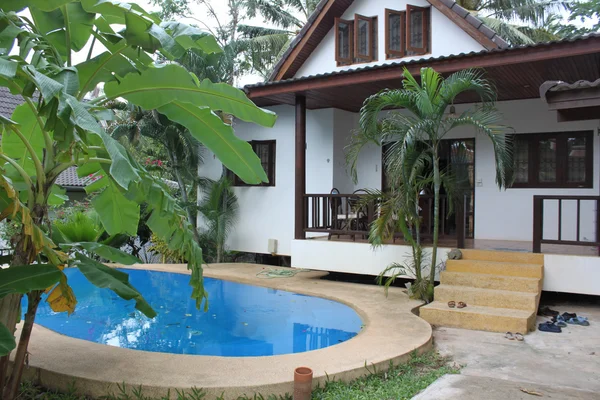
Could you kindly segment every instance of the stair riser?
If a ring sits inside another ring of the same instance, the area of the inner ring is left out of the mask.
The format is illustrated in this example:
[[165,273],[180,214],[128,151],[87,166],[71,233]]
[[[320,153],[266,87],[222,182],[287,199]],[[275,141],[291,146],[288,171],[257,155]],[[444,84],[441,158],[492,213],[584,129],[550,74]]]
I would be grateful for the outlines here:
[[454,272],[461,272],[498,275],[522,277],[539,278],[540,280],[543,276],[543,265],[525,264],[502,263],[494,262],[487,262],[483,260],[448,260],[446,263],[446,270]]
[[544,264],[544,258],[543,254],[538,254],[517,252],[497,251],[476,250],[468,249],[461,249],[462,259],[467,260],[481,260],[485,261],[508,262],[523,263],[540,264]]
[[443,302],[454,301],[457,303],[460,301],[473,305],[498,308],[505,308],[532,311],[536,309],[538,295],[524,294],[518,292],[508,293],[499,293],[485,289],[481,289],[474,291],[462,291],[457,287],[441,285],[435,288],[435,300]]
[[443,310],[420,308],[420,317],[424,319],[432,325],[495,332],[515,332],[526,333],[535,329],[535,313],[529,318],[505,317],[492,315],[459,313],[451,310]]
[[494,276],[486,274],[475,274],[447,271],[441,271],[441,284],[460,286],[466,286],[487,289],[503,290],[519,292],[538,293],[541,289],[541,280],[537,280],[525,279],[520,277],[506,276]]

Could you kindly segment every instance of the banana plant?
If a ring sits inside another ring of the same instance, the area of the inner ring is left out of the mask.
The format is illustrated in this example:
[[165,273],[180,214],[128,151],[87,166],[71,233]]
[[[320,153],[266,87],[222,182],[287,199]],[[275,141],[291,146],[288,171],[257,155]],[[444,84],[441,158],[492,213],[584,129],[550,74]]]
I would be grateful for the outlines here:
[[[0,220],[20,221],[22,229],[12,240],[14,253],[9,267],[0,271],[0,399],[11,400],[16,398],[37,308],[45,291],[52,310],[72,313],[75,309],[76,299],[64,273],[64,268],[78,268],[89,281],[100,287],[109,288],[122,298],[135,301],[137,309],[149,317],[157,314],[129,281],[126,274],[86,256],[92,254],[113,262],[128,264],[139,262],[137,258],[96,242],[74,243],[54,243],[47,205],[58,203],[63,196],[55,183],[58,176],[68,168],[75,166],[79,175],[93,177],[85,191],[96,194],[91,203],[108,235],[136,234],[142,203],[150,213],[147,224],[156,235],[183,254],[191,271],[191,294],[199,308],[208,304],[202,281],[202,251],[195,240],[185,212],[169,194],[164,185],[131,157],[122,145],[105,132],[105,127],[114,116],[106,105],[118,99],[148,110],[154,110],[188,129],[191,134],[219,157],[223,164],[248,183],[267,182],[267,176],[249,144],[235,136],[231,126],[224,123],[216,113],[227,113],[245,121],[269,127],[275,123],[275,114],[258,108],[239,90],[227,85],[199,79],[181,66],[171,61],[192,50],[209,54],[221,52],[214,38],[206,32],[179,22],[162,21],[136,4],[107,0],[3,0],[0,6],[0,84],[25,100],[10,117],[0,117],[2,139],[0,151]],[[22,296],[27,296],[28,304],[18,344],[14,336],[20,315]],[[14,366],[9,374],[9,356],[15,349]],[[167,60],[157,65],[156,59]]]

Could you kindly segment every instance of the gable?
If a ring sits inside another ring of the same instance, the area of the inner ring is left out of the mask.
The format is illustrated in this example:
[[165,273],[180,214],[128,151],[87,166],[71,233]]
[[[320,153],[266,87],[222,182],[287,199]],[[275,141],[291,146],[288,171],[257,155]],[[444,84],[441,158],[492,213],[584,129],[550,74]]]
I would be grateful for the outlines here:
[[[508,47],[507,43],[486,26],[482,22],[452,0],[337,0],[322,0],[309,20],[276,66],[269,80],[275,81],[360,67],[385,64],[391,62],[408,61],[416,58],[444,56],[474,51],[489,50]],[[419,57],[402,57],[402,59],[386,60],[385,27],[386,8],[398,11],[405,11],[408,5],[428,8],[428,20],[431,21],[430,49]],[[335,62],[335,40],[336,30],[335,23],[336,17],[353,21],[356,14],[368,17],[376,17],[377,43],[373,43],[378,60],[360,64],[354,63],[350,68]]]

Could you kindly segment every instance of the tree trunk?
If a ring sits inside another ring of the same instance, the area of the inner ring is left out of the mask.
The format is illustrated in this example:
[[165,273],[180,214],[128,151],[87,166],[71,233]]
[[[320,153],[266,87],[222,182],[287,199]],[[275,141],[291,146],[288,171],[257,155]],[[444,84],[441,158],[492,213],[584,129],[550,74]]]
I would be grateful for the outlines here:
[[433,161],[434,183],[434,222],[433,233],[432,254],[431,259],[430,282],[431,287],[433,287],[435,278],[435,270],[437,263],[437,252],[439,236],[439,214],[440,194],[441,178],[440,180],[439,162],[437,150],[436,148],[433,153]]
[[17,347],[14,363],[14,367],[11,375],[5,387],[2,399],[5,400],[12,400],[17,398],[20,384],[27,354],[28,347],[38,306],[41,298],[41,291],[36,291],[28,294],[28,309],[25,318],[23,327]]
[[[16,399],[24,365],[23,365],[27,352],[27,348],[31,332],[31,327],[27,327],[27,319],[26,319],[17,348],[12,371],[10,377],[8,373],[9,360],[10,354],[0,359],[0,392],[2,400],[12,400]],[[14,237],[12,243],[16,242],[10,268],[17,268],[24,265],[30,265],[36,258],[37,254],[30,237],[24,233],[25,226],[20,233]],[[21,311],[21,295],[9,295],[0,300],[0,321],[10,330],[14,333]],[[33,207],[31,212],[34,225],[40,226],[44,220],[46,211],[43,207],[38,205]],[[34,313],[28,317],[33,325],[39,299],[35,302],[35,307],[31,309],[31,304],[28,305],[28,314]],[[42,294],[38,291],[38,297]]]
[[[11,294],[0,299],[0,323],[4,324],[14,335],[17,323],[20,318],[21,302],[22,295],[18,294]],[[8,376],[9,358],[10,354],[0,358],[0,395],[2,392]]]

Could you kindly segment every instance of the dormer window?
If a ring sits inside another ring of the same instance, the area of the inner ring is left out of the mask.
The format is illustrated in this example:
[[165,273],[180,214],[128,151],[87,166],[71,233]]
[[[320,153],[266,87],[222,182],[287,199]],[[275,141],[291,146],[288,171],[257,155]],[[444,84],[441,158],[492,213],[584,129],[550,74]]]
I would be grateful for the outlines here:
[[407,5],[406,11],[399,11],[386,9],[386,58],[389,59],[401,58],[406,56],[421,55],[428,53],[430,50],[430,9],[411,5]]
[[340,65],[348,65],[353,63],[354,21],[350,21],[336,18],[335,22],[336,30],[336,62]]
[[376,30],[376,17],[367,17],[356,14],[354,24],[355,30],[354,34],[355,44],[355,59],[364,62],[370,62],[375,59],[376,47],[375,48],[377,31]]
[[348,65],[373,61],[377,59],[377,17],[367,17],[356,14],[354,21],[346,20],[335,18],[335,43],[336,61],[338,66]]

